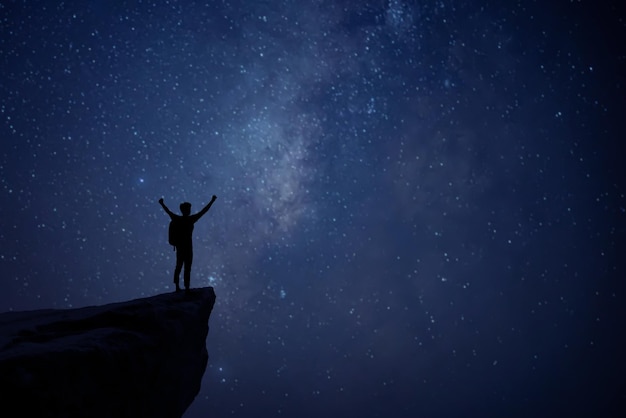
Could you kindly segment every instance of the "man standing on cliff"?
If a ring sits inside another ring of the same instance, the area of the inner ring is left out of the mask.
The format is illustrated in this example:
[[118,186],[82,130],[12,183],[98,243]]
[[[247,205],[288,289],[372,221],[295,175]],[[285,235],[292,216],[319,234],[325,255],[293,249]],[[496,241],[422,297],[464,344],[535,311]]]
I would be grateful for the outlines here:
[[211,201],[198,213],[191,215],[191,203],[185,202],[180,204],[180,209],[182,216],[173,213],[164,203],[163,198],[159,199],[159,203],[171,219],[169,230],[169,243],[175,247],[176,255],[176,264],[174,274],[174,281],[176,288],[176,292],[180,291],[179,278],[181,270],[184,266],[184,286],[187,291],[190,287],[190,279],[191,267],[193,259],[192,233],[194,228],[194,224],[208,211],[216,199],[216,195],[213,195]]

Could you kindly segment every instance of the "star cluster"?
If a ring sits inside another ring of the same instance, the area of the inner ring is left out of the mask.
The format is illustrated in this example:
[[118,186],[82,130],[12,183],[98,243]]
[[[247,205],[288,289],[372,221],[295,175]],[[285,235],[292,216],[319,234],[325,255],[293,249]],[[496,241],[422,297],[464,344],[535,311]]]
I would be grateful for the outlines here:
[[[192,287],[213,286],[218,294],[208,340],[210,359],[202,390],[185,416],[461,416],[554,416],[565,401],[576,411],[595,411],[618,400],[613,371],[625,368],[610,361],[623,345],[612,342],[624,299],[624,185],[621,165],[626,51],[622,43],[625,22],[615,10],[580,2],[528,3],[375,1],[137,1],[4,2],[0,4],[0,138],[0,226],[1,310],[65,308],[113,302],[171,291],[175,254],[167,244],[167,217],[156,202],[161,196],[172,210],[189,200],[197,212],[215,194],[219,199],[195,227]],[[591,388],[588,381],[607,382]]]

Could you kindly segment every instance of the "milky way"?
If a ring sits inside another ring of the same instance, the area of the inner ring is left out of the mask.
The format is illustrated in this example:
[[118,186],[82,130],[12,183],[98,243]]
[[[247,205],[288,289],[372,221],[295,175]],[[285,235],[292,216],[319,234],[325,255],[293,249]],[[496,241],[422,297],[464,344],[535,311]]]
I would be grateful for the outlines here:
[[6,2],[0,5],[1,231],[2,311],[76,307],[113,302],[171,291],[175,254],[167,243],[167,217],[156,201],[162,197],[171,209],[188,200],[196,213],[216,194],[216,204],[195,226],[192,286],[214,286],[217,296],[208,342],[210,362],[199,396],[185,416],[544,416],[563,413],[562,405],[597,416],[622,396],[612,381],[625,364],[612,358],[625,347],[615,342],[624,302],[624,170],[618,163],[622,154],[625,62],[624,20],[617,11],[569,1],[547,7],[491,2],[417,2],[392,0],[367,2],[346,1],[84,2]]

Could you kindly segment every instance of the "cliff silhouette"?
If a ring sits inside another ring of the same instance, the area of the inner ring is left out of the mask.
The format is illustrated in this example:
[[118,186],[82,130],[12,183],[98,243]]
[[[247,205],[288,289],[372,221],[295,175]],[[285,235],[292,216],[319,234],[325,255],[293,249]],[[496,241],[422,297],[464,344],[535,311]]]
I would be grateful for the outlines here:
[[119,303],[75,309],[0,313],[0,395],[4,410],[20,416],[55,417],[161,417],[166,418],[181,417],[198,393],[208,360],[206,345],[208,322],[215,300],[214,289],[209,287],[182,293],[171,293]]

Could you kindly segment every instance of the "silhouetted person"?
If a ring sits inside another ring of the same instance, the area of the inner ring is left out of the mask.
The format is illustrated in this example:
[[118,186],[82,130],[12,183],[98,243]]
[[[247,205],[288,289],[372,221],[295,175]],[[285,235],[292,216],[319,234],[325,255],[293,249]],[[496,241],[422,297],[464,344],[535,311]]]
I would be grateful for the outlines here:
[[210,208],[216,199],[216,195],[213,195],[211,201],[198,213],[191,215],[191,203],[185,202],[180,204],[180,209],[182,216],[173,213],[164,203],[163,198],[159,199],[159,203],[170,217],[174,227],[176,236],[175,243],[172,240],[172,230],[170,230],[170,243],[175,244],[176,258],[176,264],[174,274],[174,282],[176,286],[176,291],[180,291],[179,278],[181,270],[184,265],[184,286],[187,291],[190,286],[190,276],[193,257],[192,232],[195,224]]

